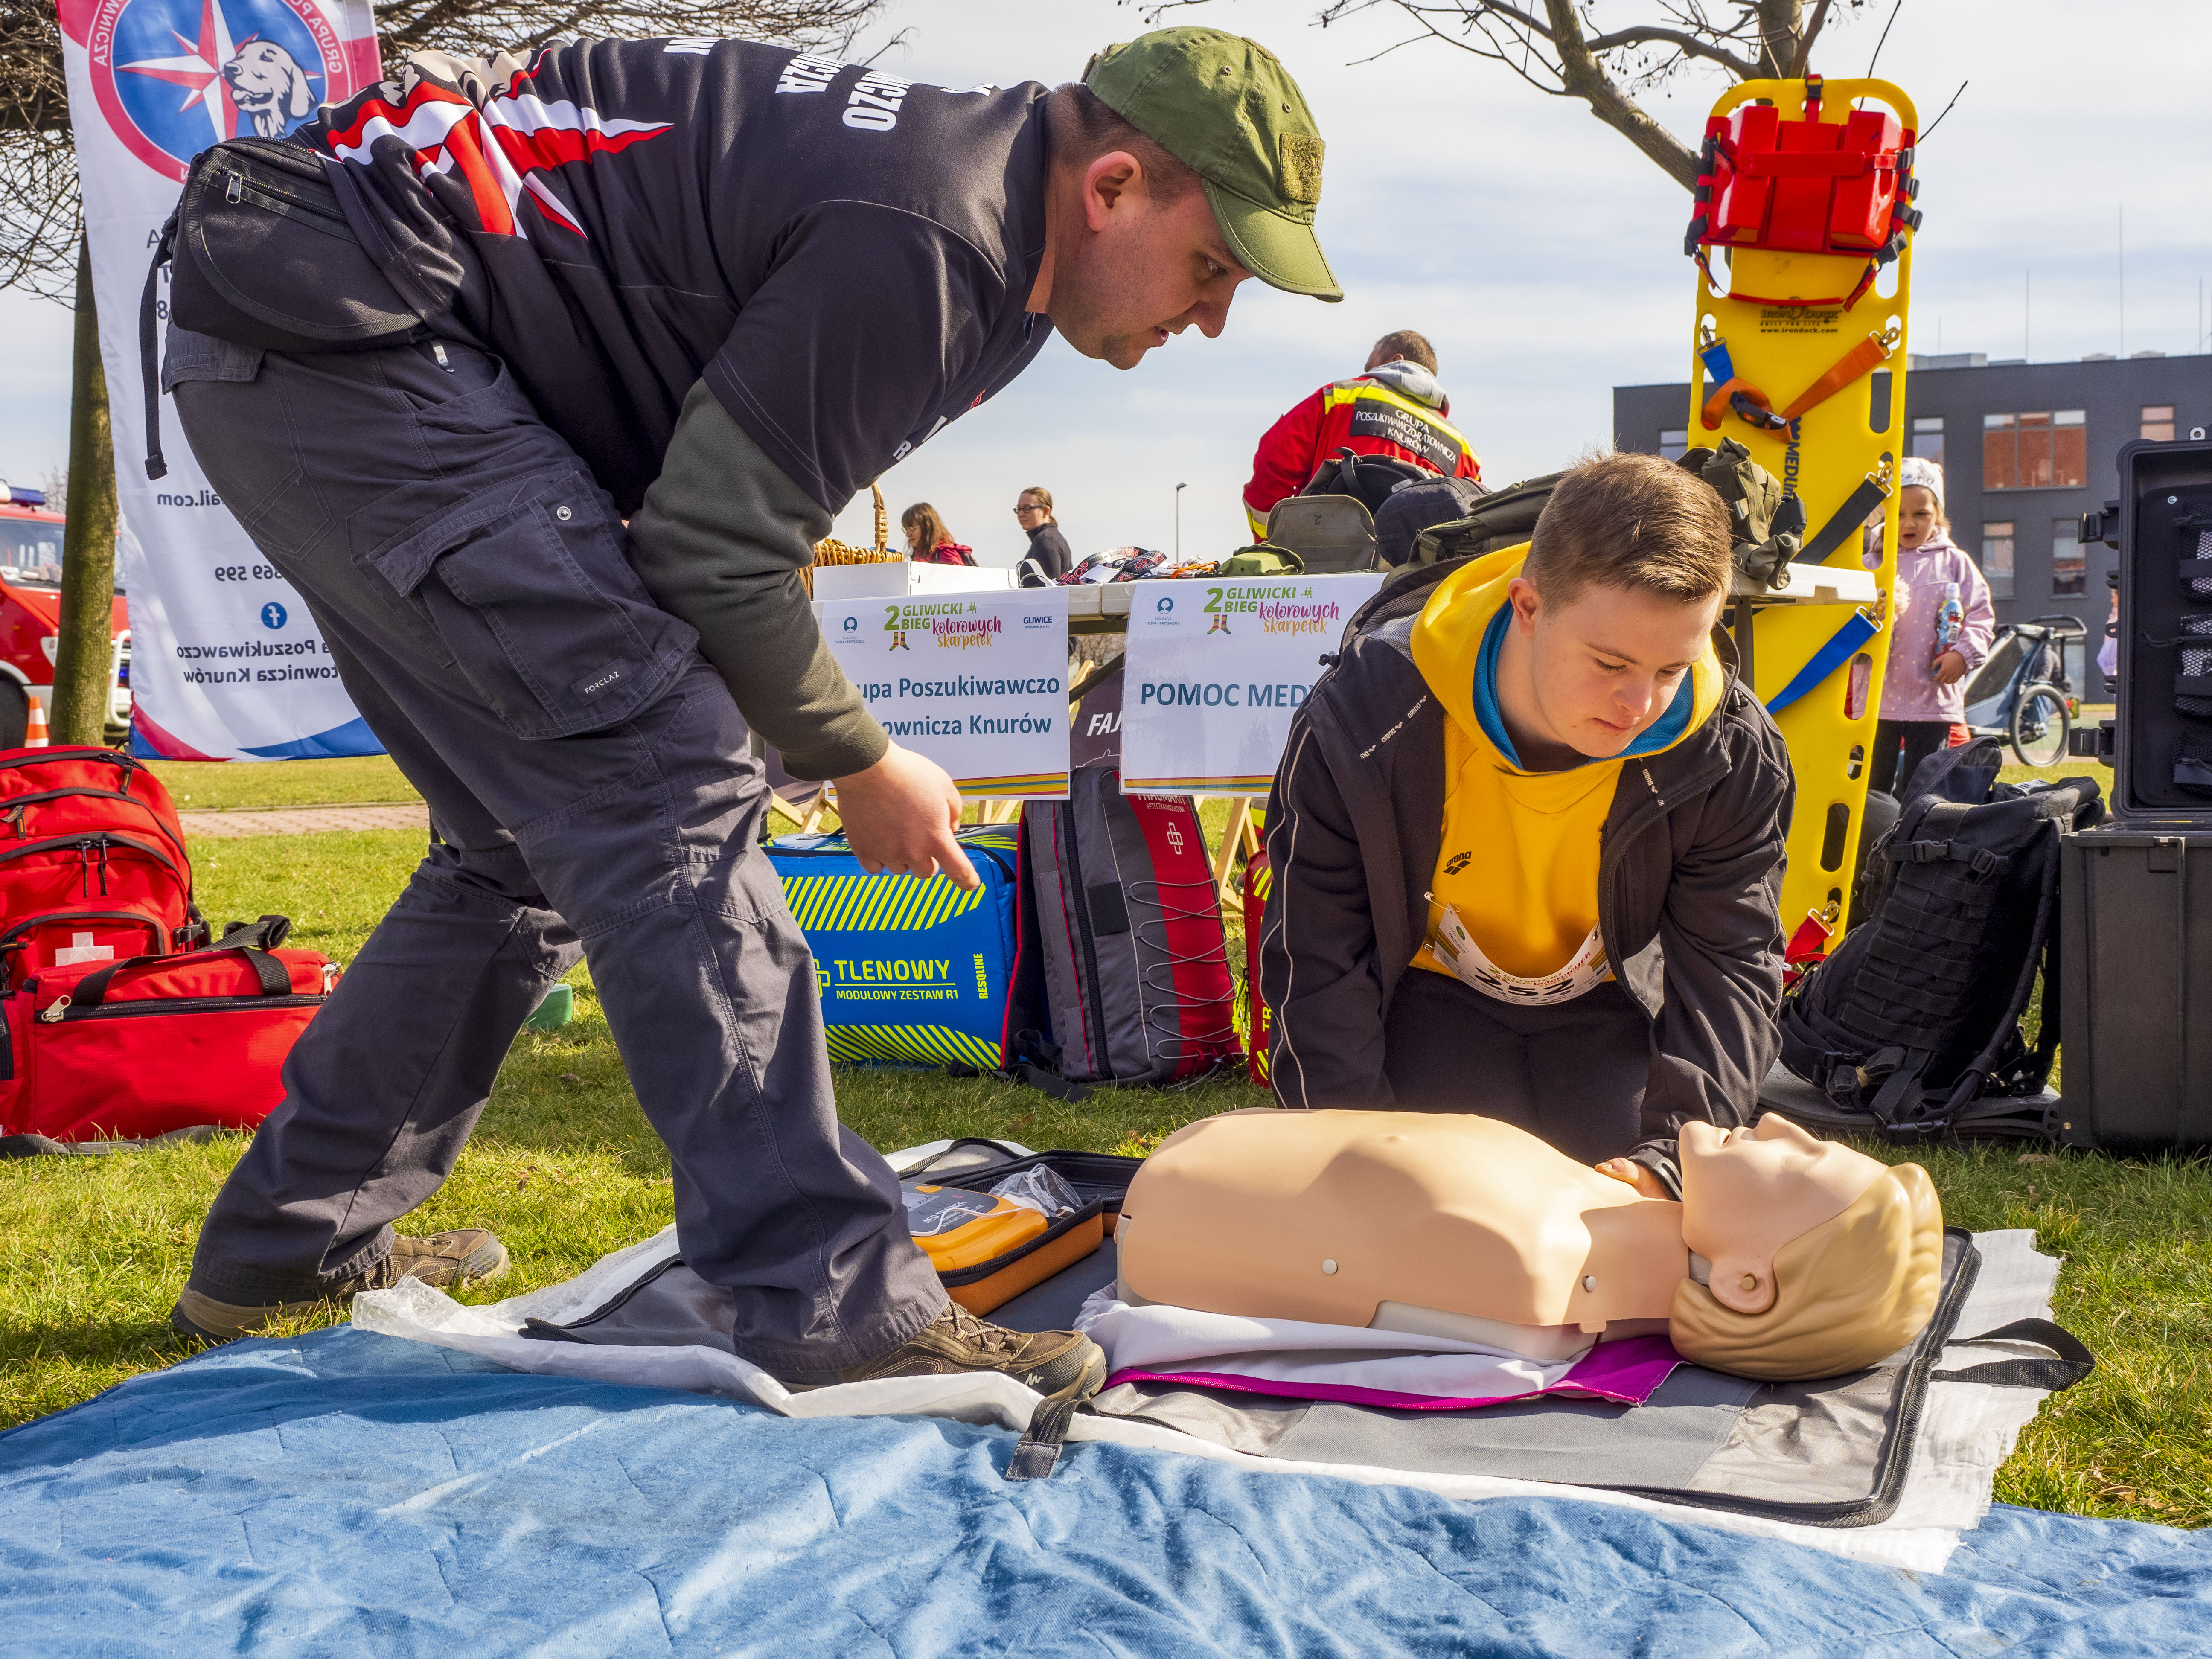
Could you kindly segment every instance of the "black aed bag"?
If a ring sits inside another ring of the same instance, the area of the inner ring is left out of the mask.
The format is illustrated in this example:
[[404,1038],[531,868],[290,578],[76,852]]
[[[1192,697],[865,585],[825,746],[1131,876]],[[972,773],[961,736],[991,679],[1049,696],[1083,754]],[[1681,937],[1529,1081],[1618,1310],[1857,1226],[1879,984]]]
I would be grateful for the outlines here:
[[[1818,1127],[1918,1138],[1955,1131],[2004,1133],[2021,1098],[2042,1092],[2059,1036],[2057,927],[2061,832],[2091,826],[2103,815],[2099,785],[2086,777],[2021,787],[1996,782],[2002,744],[1988,738],[1930,756],[1914,775],[1902,817],[1866,860],[1870,911],[1832,954],[1800,981],[1780,1013],[1783,1066],[1826,1094],[1833,1112],[1808,1115]],[[2045,979],[2038,1046],[2028,1048],[2020,1024],[2040,970]],[[2046,1133],[2039,1119],[2013,1132]]]
[[165,476],[158,438],[160,289],[164,264],[170,266],[169,317],[182,329],[252,348],[301,354],[374,349],[425,337],[429,331],[365,250],[344,210],[329,171],[336,167],[307,146],[288,139],[240,137],[215,144],[193,159],[179,204],[157,242],[141,303],[140,343],[148,415],[149,478]]

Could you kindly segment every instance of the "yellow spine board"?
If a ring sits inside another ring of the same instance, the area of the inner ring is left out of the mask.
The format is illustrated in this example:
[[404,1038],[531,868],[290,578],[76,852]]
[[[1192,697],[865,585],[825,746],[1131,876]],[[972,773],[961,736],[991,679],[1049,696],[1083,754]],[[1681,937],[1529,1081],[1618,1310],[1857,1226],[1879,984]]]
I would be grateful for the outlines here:
[[[1904,406],[1912,251],[1911,232],[1905,249],[1850,308],[1768,306],[1723,297],[1699,275],[1691,339],[1690,443],[1716,447],[1723,437],[1745,443],[1755,460],[1802,497],[1810,540],[1868,476],[1890,463],[1893,490],[1883,509],[1883,562],[1877,573],[1877,615],[1887,618],[1893,576],[1897,520],[1896,464],[1905,455]],[[1849,895],[1859,845],[1889,635],[1886,628],[1861,649],[1871,658],[1871,678],[1859,719],[1846,719],[1849,663],[1776,716],[1796,770],[1797,792],[1780,904],[1785,940],[1813,914],[1835,915],[1832,951],[1849,923]],[[1708,331],[1726,341],[1735,375],[1765,392],[1777,410],[1784,409],[1870,334],[1896,331],[1887,370],[1887,410],[1871,411],[1869,373],[1802,415],[1793,434],[1762,432],[1729,412],[1716,430],[1704,427],[1701,410],[1711,392],[1698,352]],[[1854,614],[1846,605],[1779,605],[1757,608],[1753,625],[1753,689],[1763,701],[1778,695]],[[1857,283],[1867,258],[1734,250],[1725,269],[1717,249],[1708,251],[1717,276],[1747,295],[1785,297],[1847,294]],[[1887,108],[1917,135],[1917,112],[1899,88],[1880,80],[1827,80],[1819,118],[1839,125],[1860,100]],[[1785,120],[1806,118],[1803,81],[1758,80],[1738,84],[1712,107],[1715,118],[1756,100],[1772,102]],[[1828,559],[1832,565],[1859,566],[1861,542],[1853,536]]]

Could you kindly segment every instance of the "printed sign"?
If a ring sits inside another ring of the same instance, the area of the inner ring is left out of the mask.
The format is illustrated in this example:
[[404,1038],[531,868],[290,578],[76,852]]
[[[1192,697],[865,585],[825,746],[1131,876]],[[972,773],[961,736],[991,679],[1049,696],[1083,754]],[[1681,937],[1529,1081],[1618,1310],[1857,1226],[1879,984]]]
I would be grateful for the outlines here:
[[1067,595],[1054,589],[816,602],[815,609],[825,640],[872,713],[895,741],[937,762],[969,798],[1053,799],[1068,795]]
[[[122,523],[117,555],[131,625],[135,753],[177,759],[283,758],[376,753],[380,746],[356,713],[306,605],[257,550],[200,471],[164,398],[167,477],[148,480],[138,334],[139,301],[159,228],[173,210],[191,157],[226,137],[288,136],[324,102],[340,100],[380,76],[373,17],[362,0],[60,0],[58,8],[111,413]],[[167,319],[166,275],[157,316]]]
[[1319,658],[1334,650],[1347,619],[1382,583],[1381,572],[1321,576],[1208,579],[1144,583],[1133,599],[1122,708],[1122,787],[1124,791],[1250,795],[1267,793],[1287,738],[1291,717],[1323,671]]

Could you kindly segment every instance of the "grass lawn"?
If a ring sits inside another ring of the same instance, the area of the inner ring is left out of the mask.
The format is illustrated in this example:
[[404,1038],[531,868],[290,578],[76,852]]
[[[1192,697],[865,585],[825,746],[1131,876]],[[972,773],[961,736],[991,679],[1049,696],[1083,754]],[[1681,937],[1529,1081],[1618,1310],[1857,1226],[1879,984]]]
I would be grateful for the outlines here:
[[[2203,1160],[2127,1161],[2065,1153],[2025,1161],[2012,1147],[1923,1153],[1952,1221],[1977,1229],[2033,1228],[2044,1249],[2065,1258],[2057,1316],[2100,1357],[2096,1375],[2048,1406],[1997,1478],[1998,1498],[2037,1507],[2196,1526],[2212,1522],[2212,1168]],[[0,1163],[0,1425],[57,1409],[185,1354],[165,1325],[205,1206],[245,1142],[230,1137],[140,1155]],[[486,1301],[562,1279],[668,1222],[672,1210],[667,1156],[638,1112],[586,972],[577,971],[578,1019],[558,1033],[522,1034],[454,1178],[409,1224],[416,1231],[477,1224],[496,1229],[513,1255],[514,1272],[472,1297]],[[840,1068],[840,1113],[858,1133],[884,1150],[963,1133],[1008,1137],[1037,1146],[1139,1151],[1194,1117],[1261,1101],[1240,1080],[1177,1093],[1099,1093],[1073,1107],[1022,1087],[918,1071]],[[297,919],[296,941],[345,960],[353,955],[418,856],[420,836],[406,831],[205,841],[195,850],[203,908],[216,921],[283,910]],[[179,794],[233,808],[309,803],[311,799],[401,799],[408,794],[386,762],[339,761],[264,767],[160,766]],[[341,1322],[344,1310],[331,1308],[301,1324]],[[335,782],[311,798],[317,768]],[[1218,834],[1224,806],[1212,805],[1207,826]]]

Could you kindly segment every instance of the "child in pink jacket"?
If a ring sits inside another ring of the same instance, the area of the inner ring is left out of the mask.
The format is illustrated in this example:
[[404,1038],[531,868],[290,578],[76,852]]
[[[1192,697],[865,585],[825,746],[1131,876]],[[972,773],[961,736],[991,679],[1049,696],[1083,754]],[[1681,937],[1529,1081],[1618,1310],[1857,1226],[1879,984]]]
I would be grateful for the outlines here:
[[[1949,743],[1952,726],[1965,722],[1965,681],[1988,655],[1996,627],[1989,586],[1970,556],[1950,540],[1944,507],[1942,470],[1937,464],[1916,456],[1903,462],[1899,512],[1899,562],[1888,632],[1889,654],[1877,726],[1871,785],[1905,800],[1911,780],[1922,760]],[[1955,638],[1944,647],[1937,634],[1949,590],[1954,584],[1961,615]],[[1879,541],[1865,556],[1869,568],[1880,566]]]

